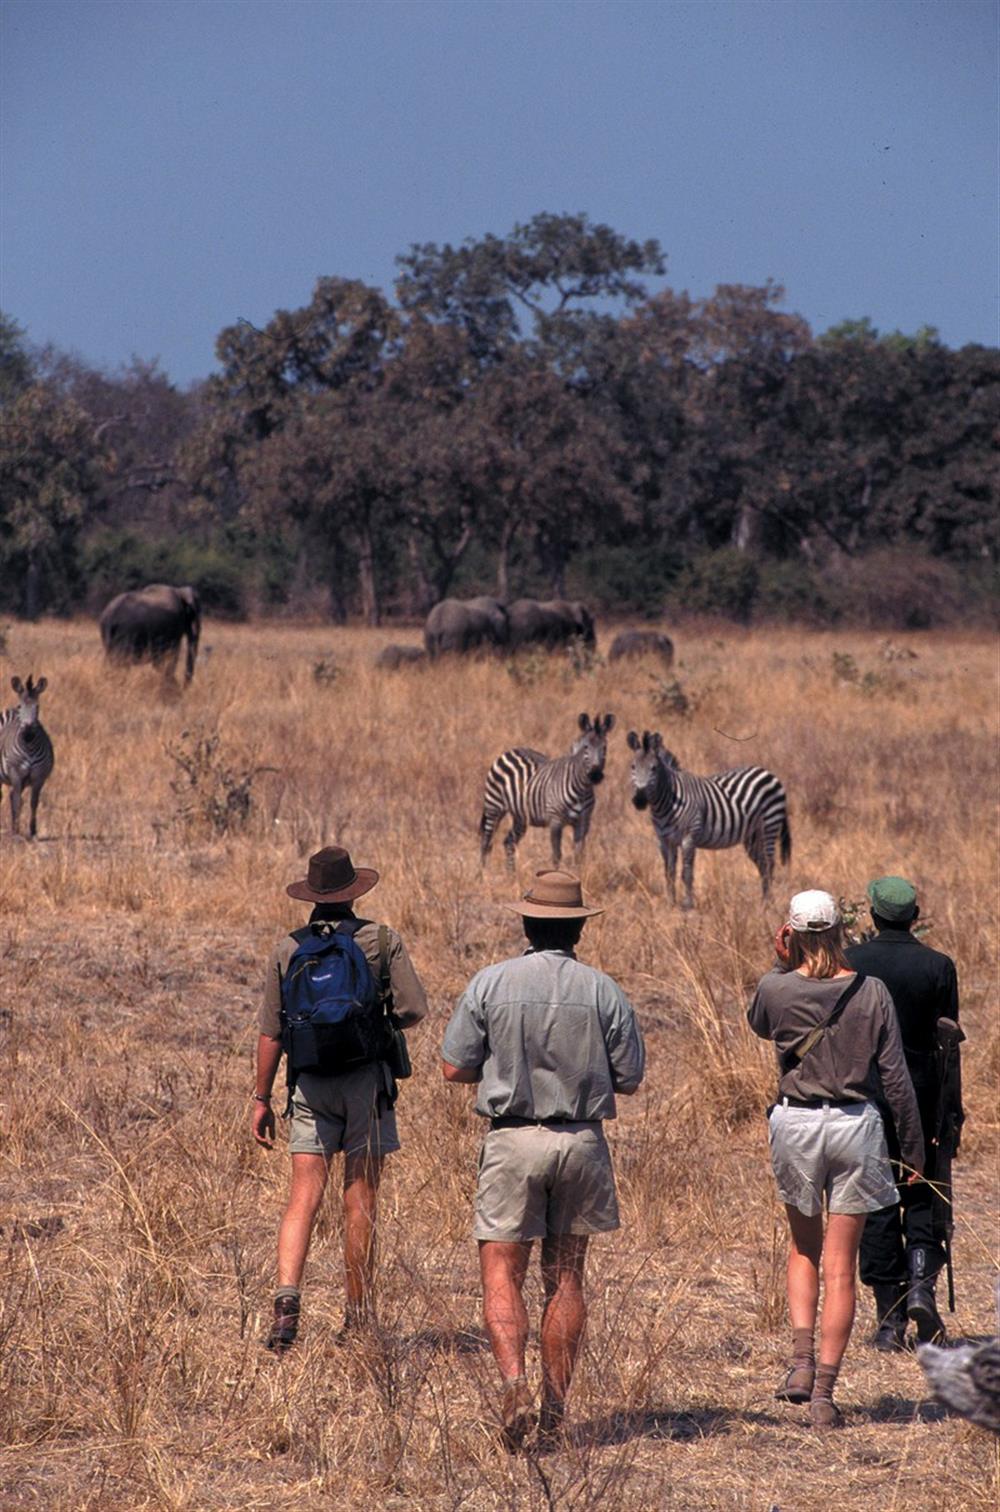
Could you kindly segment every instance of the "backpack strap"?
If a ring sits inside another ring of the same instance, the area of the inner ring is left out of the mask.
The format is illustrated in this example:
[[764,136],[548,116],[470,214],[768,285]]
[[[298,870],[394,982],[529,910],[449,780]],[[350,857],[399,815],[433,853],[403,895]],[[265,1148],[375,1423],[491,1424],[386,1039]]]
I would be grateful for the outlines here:
[[387,1014],[392,1013],[393,997],[389,965],[389,944],[388,929],[385,924],[379,924],[378,931],[379,966],[378,978],[380,993],[384,1009]]
[[858,970],[854,979],[844,990],[838,998],[832,1011],[824,1022],[810,1030],[783,1054],[781,1067],[782,1075],[795,1068],[820,1041],[839,1019],[852,999],[867,979],[865,975]]

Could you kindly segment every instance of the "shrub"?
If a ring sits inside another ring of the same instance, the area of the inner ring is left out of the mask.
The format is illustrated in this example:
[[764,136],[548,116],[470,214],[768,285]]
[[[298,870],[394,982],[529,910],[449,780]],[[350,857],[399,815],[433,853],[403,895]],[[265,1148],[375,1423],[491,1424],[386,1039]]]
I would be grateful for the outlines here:
[[757,598],[760,576],[759,567],[753,559],[730,547],[697,555],[679,574],[670,595],[670,604],[676,611],[719,615],[745,624],[749,621]]

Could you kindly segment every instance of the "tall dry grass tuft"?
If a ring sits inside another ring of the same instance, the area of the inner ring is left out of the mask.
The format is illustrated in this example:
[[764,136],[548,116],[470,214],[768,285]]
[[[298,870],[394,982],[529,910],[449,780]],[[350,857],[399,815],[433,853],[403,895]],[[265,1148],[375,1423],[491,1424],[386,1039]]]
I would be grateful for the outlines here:
[[[208,626],[195,683],[170,695],[149,669],[108,670],[90,624],[12,625],[0,674],[30,667],[49,676],[46,717],[58,763],[41,801],[39,843],[11,843],[6,813],[0,831],[0,1129],[0,1500],[5,1508],[178,1509],[293,1507],[567,1508],[978,1507],[996,1498],[996,1467],[985,1439],[927,1402],[917,1362],[874,1355],[860,1318],[842,1379],[850,1432],[819,1444],[771,1395],[785,1348],[784,1223],[768,1172],[763,1110],[774,1086],[772,1053],[749,1034],[743,1014],[789,892],[814,884],[859,899],[871,874],[900,870],[918,883],[933,942],[959,959],[970,1117],[957,1179],[958,1334],[993,1330],[998,1062],[995,919],[975,901],[995,897],[995,652],[975,636],[913,635],[887,672],[878,637],[784,632],[677,635],[676,675],[687,702],[666,700],[643,668],[538,657],[511,675],[502,661],[378,671],[379,631]],[[499,906],[549,858],[546,834],[533,830],[521,844],[514,883],[498,855],[479,873],[476,827],[487,765],[508,744],[568,750],[580,710],[618,714],[584,867],[586,888],[608,906],[585,932],[582,955],[620,979],[639,1009],[649,1045],[649,1080],[611,1127],[624,1227],[592,1244],[590,1325],[563,1452],[512,1461],[495,1448],[496,1380],[480,1317],[477,1264],[468,1229],[480,1132],[467,1094],[440,1083],[438,1040],[454,997],[478,966],[520,948],[516,921]],[[341,841],[383,873],[370,906],[402,930],[431,996],[432,1019],[411,1037],[415,1072],[399,1104],[404,1150],[389,1162],[381,1202],[378,1334],[346,1350],[332,1342],[342,1316],[339,1208],[327,1207],[309,1260],[301,1344],[281,1363],[261,1352],[289,1160],[254,1149],[247,1137],[257,997],[267,948],[304,915],[283,893],[313,848]],[[793,858],[766,907],[743,851],[697,855],[694,915],[669,909],[651,826],[629,803],[625,730],[657,728],[685,766],[703,772],[756,761],[777,771],[790,791]],[[221,802],[240,789],[234,823],[184,814],[171,750],[193,751],[199,738],[216,741],[190,787]],[[855,676],[836,679],[834,656],[850,657]]]

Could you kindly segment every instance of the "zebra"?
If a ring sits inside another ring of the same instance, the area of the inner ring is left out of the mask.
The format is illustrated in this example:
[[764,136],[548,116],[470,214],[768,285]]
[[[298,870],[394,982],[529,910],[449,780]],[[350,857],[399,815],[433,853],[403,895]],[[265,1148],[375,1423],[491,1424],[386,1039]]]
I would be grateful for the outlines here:
[[0,713],[0,784],[10,784],[10,803],[13,835],[18,836],[22,791],[26,785],[30,790],[30,837],[35,838],[37,830],[36,817],[40,793],[53,768],[54,758],[52,743],[39,718],[39,700],[48,683],[44,676],[34,684],[30,673],[25,686],[17,675],[11,679],[11,686],[19,698],[19,705]]
[[516,847],[529,826],[548,826],[554,867],[560,864],[563,826],[573,825],[574,857],[580,858],[593,814],[595,785],[603,779],[608,734],[616,722],[613,713],[597,714],[593,722],[586,713],[579,714],[580,734],[568,754],[554,759],[531,748],[513,748],[501,754],[491,766],[486,779],[482,814],[479,827],[481,838],[481,864],[485,865],[498,822],[509,812],[512,824],[503,841],[509,869],[514,869]]
[[784,786],[773,773],[758,766],[736,768],[703,778],[682,770],[675,756],[663,747],[660,732],[628,733],[627,742],[633,754],[631,773],[634,806],[643,811],[648,805],[663,859],[670,902],[676,903],[675,875],[678,846],[682,856],[682,877],[685,893],[681,907],[691,909],[694,905],[692,889],[695,849],[724,849],[741,842],[760,874],[763,896],[767,897],[773,873],[776,843],[780,836],[782,862],[787,865],[791,856],[791,837]]

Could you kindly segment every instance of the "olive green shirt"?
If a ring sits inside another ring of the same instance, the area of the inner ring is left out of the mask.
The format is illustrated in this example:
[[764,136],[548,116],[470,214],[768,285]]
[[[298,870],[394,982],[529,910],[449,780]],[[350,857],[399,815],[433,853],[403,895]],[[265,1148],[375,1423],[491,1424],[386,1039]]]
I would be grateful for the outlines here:
[[923,1169],[924,1143],[915,1094],[904,1055],[898,1022],[889,993],[881,980],[868,976],[836,1022],[799,1063],[781,1074],[781,1057],[831,1015],[843,991],[851,984],[851,977],[811,978],[801,973],[774,968],[761,979],[747,1015],[750,1027],[759,1037],[772,1039],[779,1061],[779,1097],[841,1101],[878,1101],[880,1090],[893,1114],[905,1163]]
[[[395,1013],[415,1021],[425,1017],[428,1007],[425,992],[399,935],[387,925],[389,974]],[[281,1036],[281,982],[298,942],[289,934],[281,940],[272,953],[268,963],[258,1021],[260,1033],[275,1039]],[[379,977],[379,923],[364,919],[353,937],[369,964],[377,981]]]

